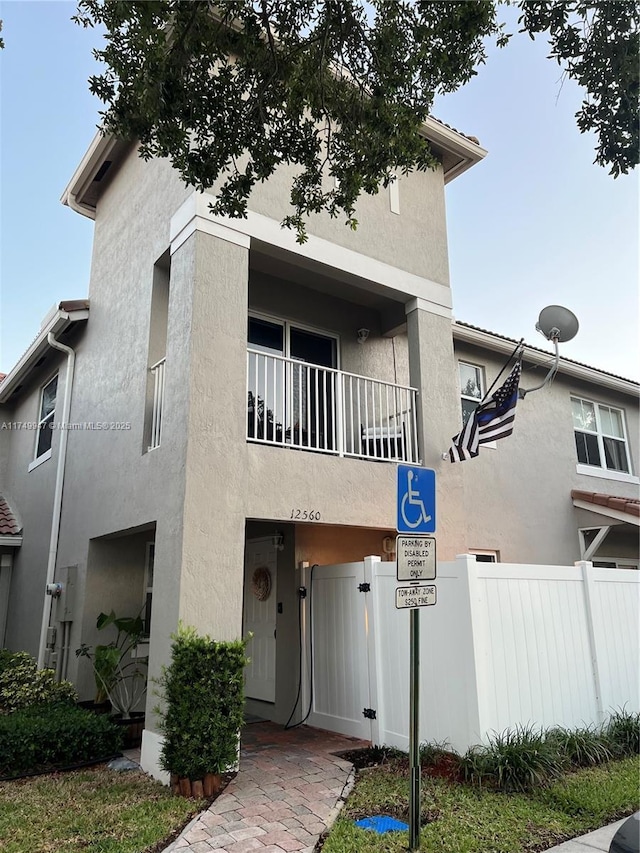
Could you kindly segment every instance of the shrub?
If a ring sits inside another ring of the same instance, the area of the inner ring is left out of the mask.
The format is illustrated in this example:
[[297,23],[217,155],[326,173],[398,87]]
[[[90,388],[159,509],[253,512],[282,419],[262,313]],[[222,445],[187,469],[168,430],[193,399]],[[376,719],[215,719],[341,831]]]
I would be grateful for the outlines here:
[[144,631],[144,624],[140,615],[133,617],[118,617],[112,609],[109,614],[100,613],[97,619],[96,626],[99,631],[115,627],[116,637],[107,644],[99,644],[94,647],[83,644],[76,651],[76,656],[87,658],[92,664],[96,685],[96,705],[109,700],[113,709],[125,719],[130,719],[132,713],[146,692],[147,680],[147,663],[137,658],[131,658],[132,649],[140,642]]
[[560,727],[550,730],[547,737],[551,745],[571,764],[579,767],[596,765],[610,760],[613,756],[608,744],[608,740],[602,732],[590,726],[585,728],[571,730]]
[[120,730],[105,716],[96,715],[74,705],[58,703],[17,710],[11,714],[0,716],[0,776],[16,776],[34,771],[42,771],[87,761],[104,759],[119,751],[120,743]]
[[618,756],[631,756],[638,755],[640,751],[640,713],[631,713],[622,708],[611,716],[604,729],[604,734],[613,753]]
[[3,649],[0,658],[0,713],[7,713],[37,705],[55,702],[73,702],[78,698],[75,689],[71,683],[66,681],[56,682],[54,669],[38,669],[35,659],[25,652],[12,653]]
[[161,756],[161,767],[173,774],[193,780],[201,779],[208,773],[222,773],[237,763],[238,738],[243,716],[243,672],[246,661],[244,641],[220,642],[197,635],[194,629],[181,627],[173,639],[171,664],[165,669],[160,683],[165,705],[161,725],[165,738]]
[[509,792],[517,791],[522,792],[547,784],[561,774],[563,768],[564,760],[554,747],[553,742],[546,739],[544,733],[529,726],[517,726],[500,734],[494,734],[487,745],[471,747],[461,759],[461,766],[465,780],[480,785],[487,785]]

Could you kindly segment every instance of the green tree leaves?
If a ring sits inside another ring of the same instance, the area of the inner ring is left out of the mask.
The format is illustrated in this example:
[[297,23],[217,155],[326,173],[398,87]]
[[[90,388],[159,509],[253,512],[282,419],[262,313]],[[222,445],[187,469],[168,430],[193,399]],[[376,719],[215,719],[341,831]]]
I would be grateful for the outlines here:
[[[138,139],[142,157],[168,157],[186,183],[200,190],[215,188],[213,213],[235,217],[245,216],[251,191],[281,167],[289,170],[291,212],[283,220],[304,241],[306,216],[323,212],[356,228],[355,206],[360,193],[374,194],[393,179],[394,173],[433,167],[436,162],[420,129],[436,94],[451,92],[470,79],[485,60],[485,39],[492,36],[500,45],[509,41],[497,21],[497,3],[484,0],[450,3],[386,0],[231,0],[219,4],[210,0],[79,0],[77,21],[85,26],[104,25],[107,45],[95,55],[107,68],[90,79],[90,89],[105,102],[104,128],[120,137]],[[578,128],[598,132],[597,162],[610,165],[613,175],[628,171],[638,160],[637,2],[520,2],[522,25],[531,34],[549,31],[551,54],[587,90],[587,99],[578,116]]]

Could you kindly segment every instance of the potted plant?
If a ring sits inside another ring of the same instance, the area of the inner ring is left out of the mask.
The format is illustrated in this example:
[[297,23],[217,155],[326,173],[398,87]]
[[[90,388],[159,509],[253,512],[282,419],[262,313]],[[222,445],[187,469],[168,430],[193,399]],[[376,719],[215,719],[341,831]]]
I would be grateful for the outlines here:
[[110,703],[114,719],[121,722],[129,732],[125,737],[125,746],[136,745],[141,736],[144,725],[144,712],[134,711],[146,693],[147,679],[147,661],[132,654],[142,639],[144,631],[144,625],[140,616],[132,617],[117,617],[113,610],[108,614],[100,613],[95,627],[100,631],[112,628],[117,632],[114,640],[104,644],[98,644],[93,647],[83,644],[76,651],[76,656],[88,659],[93,667],[96,689],[95,704],[98,706],[106,701]]

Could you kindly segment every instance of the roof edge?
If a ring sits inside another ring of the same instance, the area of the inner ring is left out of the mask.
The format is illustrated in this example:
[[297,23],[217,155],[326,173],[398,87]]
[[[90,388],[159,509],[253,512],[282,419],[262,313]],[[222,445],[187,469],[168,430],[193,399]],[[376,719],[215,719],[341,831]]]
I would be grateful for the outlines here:
[[[559,371],[567,376],[596,384],[609,389],[633,396],[637,399],[640,388],[640,383],[607,372],[566,358],[561,357],[559,361]],[[507,355],[512,352],[517,340],[503,336],[454,320],[453,325],[453,337],[459,341],[487,348],[499,353]],[[548,367],[550,358],[553,358],[553,353],[524,343],[524,358],[531,363]]]
[[24,381],[42,355],[50,346],[47,339],[50,332],[57,336],[74,323],[89,319],[89,300],[70,300],[60,302],[45,318],[41,327],[36,337],[17,363],[9,372],[0,384],[0,403],[6,403],[19,385]]
[[[118,139],[112,134],[98,131],[94,137],[70,179],[60,198],[61,203],[78,213],[95,220],[95,207],[86,202],[85,195],[95,177],[118,143]],[[488,152],[475,141],[434,118],[428,115],[422,126],[423,136],[440,150],[447,152],[457,158],[456,163],[445,171],[445,184],[485,158]]]

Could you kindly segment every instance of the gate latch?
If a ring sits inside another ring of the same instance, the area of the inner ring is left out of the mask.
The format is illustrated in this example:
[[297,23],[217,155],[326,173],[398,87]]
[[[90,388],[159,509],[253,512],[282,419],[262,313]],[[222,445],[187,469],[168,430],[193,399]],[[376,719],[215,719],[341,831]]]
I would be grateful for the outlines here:
[[374,709],[370,708],[364,708],[363,711],[363,716],[367,719],[375,720],[376,718],[376,712]]
[[360,583],[358,586],[358,590],[363,593],[370,592],[371,587],[369,583]]

